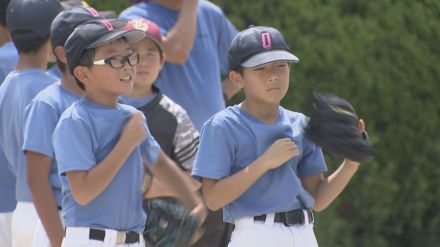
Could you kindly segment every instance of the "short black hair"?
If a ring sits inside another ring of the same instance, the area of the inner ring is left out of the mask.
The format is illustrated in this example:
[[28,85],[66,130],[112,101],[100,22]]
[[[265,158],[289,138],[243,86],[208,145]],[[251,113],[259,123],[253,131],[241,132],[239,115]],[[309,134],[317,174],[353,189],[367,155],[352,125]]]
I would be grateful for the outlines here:
[[44,38],[38,37],[30,39],[25,39],[21,38],[19,39],[14,35],[15,33],[19,34],[29,32],[26,30],[18,30],[11,34],[12,43],[13,42],[18,52],[19,53],[23,53],[27,54],[32,53],[37,53],[46,43],[49,39],[49,36],[48,36]]
[[10,1],[11,0],[0,0],[0,25],[4,26],[4,27],[8,26],[6,24],[6,15],[7,7]]
[[230,70],[233,71],[234,71],[238,73],[243,76],[243,72],[244,68],[240,65],[239,65],[234,68]]
[[77,84],[81,89],[86,90],[85,86],[74,74],[74,69],[78,66],[82,66],[87,67],[89,68],[93,66],[94,59],[95,57],[95,53],[96,49],[95,48],[91,48],[85,50],[80,57],[78,63],[70,72],[75,78]]

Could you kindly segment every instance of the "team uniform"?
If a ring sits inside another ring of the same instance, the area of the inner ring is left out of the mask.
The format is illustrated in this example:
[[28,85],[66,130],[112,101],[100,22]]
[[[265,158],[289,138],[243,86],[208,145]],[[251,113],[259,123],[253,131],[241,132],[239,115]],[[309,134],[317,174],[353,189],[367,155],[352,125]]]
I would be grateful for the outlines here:
[[[223,207],[223,215],[224,221],[236,224],[229,246],[273,246],[273,240],[277,238],[277,246],[291,246],[292,241],[297,246],[317,246],[316,239],[313,232],[313,220],[308,209],[312,208],[314,204],[314,199],[303,187],[301,183],[301,177],[319,174],[327,170],[321,149],[303,137],[303,128],[307,120],[304,115],[279,107],[279,117],[275,124],[267,124],[259,120],[236,105],[223,110],[207,121],[201,131],[201,140],[193,172],[193,176],[199,179],[204,178],[219,180],[232,175],[242,170],[263,154],[277,139],[290,138],[294,141],[300,151],[300,155],[292,158],[280,167],[270,170],[260,177],[250,188],[234,201]],[[305,221],[301,224],[289,226],[276,222],[274,212],[288,212],[299,208],[300,214],[304,214]]]
[[4,80],[8,73],[15,69],[16,64],[17,66],[18,58],[18,54],[16,49],[13,43],[11,42],[6,42],[0,48],[0,62],[1,60],[0,67],[0,85],[3,80]]
[[[16,206],[15,189],[15,175],[10,166],[9,166],[4,153],[0,145],[0,246],[11,246],[11,229],[12,213]],[[6,42],[0,49],[0,60],[2,61],[0,64],[0,86],[7,75],[11,71],[15,68],[18,60],[18,54],[12,42]]]
[[157,88],[153,86],[154,94],[148,98],[140,99],[124,97],[120,97],[121,102],[132,106],[143,112],[147,119],[147,123],[152,135],[154,136],[163,151],[172,159],[184,170],[191,171],[193,165],[199,142],[199,132],[196,130],[184,109],[165,95]]
[[38,93],[48,86],[54,83],[55,79],[45,74],[45,71],[33,68],[17,71],[13,71],[8,75],[3,83],[0,87],[0,148],[3,150],[9,166],[14,168],[16,175],[16,198],[18,202],[13,214],[12,223],[12,240],[14,246],[31,246],[34,231],[38,218],[35,208],[32,202],[32,197],[28,187],[26,161],[22,151],[25,108],[34,97]]
[[[163,93],[185,109],[196,127],[199,130],[205,121],[218,111],[224,109],[225,105],[222,92],[220,75],[226,75],[228,71],[227,52],[231,41],[237,31],[230,21],[227,19],[219,7],[207,1],[201,0],[197,10],[197,32],[192,51],[190,53],[186,62],[182,64],[165,63],[160,76],[154,84],[161,89]],[[166,8],[151,1],[144,1],[127,9],[121,13],[120,18],[127,19],[145,18],[154,22],[161,28],[161,33],[165,36],[174,27],[180,12]]]
[[[56,125],[62,113],[73,103],[79,100],[81,97],[69,91],[58,83],[54,83],[39,93],[31,102],[26,109],[25,116],[23,151],[31,151],[42,154],[52,159],[52,164],[48,179],[51,185],[58,208],[61,209],[62,203],[61,183],[59,178],[57,165],[52,142],[52,135]],[[40,220],[38,220],[33,242],[33,246],[37,247],[50,246],[49,240]]]
[[[66,235],[62,246],[116,246],[144,246],[142,234],[144,228],[146,216],[142,208],[142,195],[141,190],[143,175],[143,160],[149,165],[155,164],[159,154],[160,148],[145,124],[147,131],[147,138],[140,146],[131,153],[112,181],[104,191],[88,204],[84,206],[79,205],[73,198],[70,186],[65,174],[71,171],[85,171],[89,170],[101,162],[111,151],[119,140],[119,136],[124,125],[133,114],[139,111],[128,105],[118,104],[116,108],[112,108],[94,103],[84,98],[76,102],[63,113],[54,132],[53,143],[60,177],[61,177],[63,200],[62,216],[66,227]],[[131,232],[125,234],[126,242],[118,242],[121,232]]]

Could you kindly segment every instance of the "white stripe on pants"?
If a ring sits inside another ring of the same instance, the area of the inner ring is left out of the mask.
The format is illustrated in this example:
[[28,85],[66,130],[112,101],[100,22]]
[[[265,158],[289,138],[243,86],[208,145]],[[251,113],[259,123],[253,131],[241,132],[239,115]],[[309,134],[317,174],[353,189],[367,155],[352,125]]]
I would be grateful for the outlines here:
[[266,222],[260,221],[254,221],[253,217],[245,217],[234,221],[235,227],[231,237],[231,240],[228,247],[266,247],[270,246],[285,247],[317,247],[318,245],[313,229],[313,223],[309,223],[306,211],[304,211],[305,214],[306,224],[302,225],[295,225],[287,227],[282,223],[274,223],[274,214],[266,214]]
[[38,216],[35,208],[33,203],[27,202],[22,202],[18,201],[16,208],[13,213],[12,220],[12,247],[27,247],[32,246],[33,237],[36,225],[38,220]]
[[3,246],[8,247],[12,245],[11,240],[11,226],[12,216],[12,212],[1,212],[0,215],[0,246]]
[[113,230],[105,229],[105,237],[104,241],[90,240],[89,237],[90,228],[84,227],[66,227],[66,234],[63,240],[62,247],[145,247],[144,239],[141,233],[139,237],[141,242],[130,244],[116,244],[116,239],[117,231]]

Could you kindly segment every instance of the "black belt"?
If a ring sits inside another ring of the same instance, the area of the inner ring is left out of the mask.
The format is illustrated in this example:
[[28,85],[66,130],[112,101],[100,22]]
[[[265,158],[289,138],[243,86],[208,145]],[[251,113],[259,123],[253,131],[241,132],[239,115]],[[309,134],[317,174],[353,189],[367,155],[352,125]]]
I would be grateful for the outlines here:
[[[281,212],[275,213],[274,220],[274,222],[282,223],[286,226],[290,226],[300,224],[298,225],[303,225],[306,223],[305,218],[303,211],[306,211],[308,216],[308,223],[313,223],[314,221],[313,212],[309,209],[297,209],[287,212]],[[254,215],[254,220],[257,221],[265,221],[266,219],[266,213],[265,215],[255,216]]]
[[[131,244],[140,242],[139,233],[130,231],[131,232],[118,232],[117,241],[116,239],[116,244]],[[89,239],[93,240],[104,241],[105,237],[105,230],[100,229],[90,228],[89,237]]]

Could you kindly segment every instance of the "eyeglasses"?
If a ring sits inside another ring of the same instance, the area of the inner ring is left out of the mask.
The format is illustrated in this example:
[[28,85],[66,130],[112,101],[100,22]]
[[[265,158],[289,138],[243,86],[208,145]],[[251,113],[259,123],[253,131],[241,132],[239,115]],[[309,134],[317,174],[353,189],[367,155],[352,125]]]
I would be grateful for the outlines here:
[[129,55],[125,56],[123,56],[119,55],[110,57],[105,59],[99,60],[93,62],[94,65],[102,65],[106,64],[111,66],[113,68],[122,68],[125,64],[127,61],[130,66],[134,66],[138,64],[139,60],[139,56],[138,53],[130,53]]

